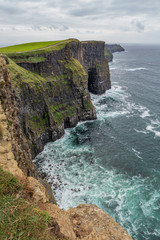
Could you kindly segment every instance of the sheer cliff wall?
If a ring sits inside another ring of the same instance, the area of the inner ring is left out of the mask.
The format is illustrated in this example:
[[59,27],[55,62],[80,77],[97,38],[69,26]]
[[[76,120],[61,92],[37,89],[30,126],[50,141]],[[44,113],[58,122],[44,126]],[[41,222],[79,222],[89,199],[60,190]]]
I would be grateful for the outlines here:
[[[100,239],[130,240],[132,239],[122,227],[118,224],[107,214],[97,207],[91,204],[79,206],[66,212],[60,209],[55,205],[47,202],[55,202],[48,184],[40,179],[32,162],[32,158],[42,150],[45,144],[49,141],[54,141],[63,135],[65,128],[75,126],[78,121],[96,119],[96,114],[95,109],[92,104],[88,90],[97,94],[104,93],[106,89],[110,88],[108,64],[104,58],[104,43],[88,42],[71,41],[61,48],[49,52],[42,55],[21,54],[9,56],[14,60],[9,59],[5,56],[0,56],[0,155],[0,166],[9,171],[16,177],[22,181],[25,181],[29,190],[30,197],[34,202],[38,203],[42,210],[46,210],[54,220],[60,232],[66,238],[71,240],[82,239]],[[19,64],[18,66],[15,61]]]
[[[8,62],[7,67],[10,71],[12,85],[12,89],[14,93],[15,105],[18,110],[18,117],[23,132],[27,140],[33,158],[41,151],[46,143],[60,138],[64,133],[64,128],[73,127],[80,121],[91,120],[96,119],[96,113],[91,101],[89,91],[98,94],[103,93],[110,88],[110,80],[108,64],[104,56],[104,42],[80,42],[77,40],[71,40],[65,44],[59,45],[52,50],[24,53],[17,53],[10,56],[12,60],[7,60]],[[38,60],[42,58],[42,62]]]

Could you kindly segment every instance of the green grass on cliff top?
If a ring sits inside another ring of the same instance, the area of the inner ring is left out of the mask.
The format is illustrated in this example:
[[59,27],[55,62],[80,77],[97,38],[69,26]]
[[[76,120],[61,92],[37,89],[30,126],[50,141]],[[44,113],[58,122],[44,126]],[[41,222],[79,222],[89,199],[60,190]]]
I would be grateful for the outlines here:
[[10,57],[16,57],[21,56],[25,57],[37,55],[47,53],[51,51],[59,50],[63,49],[66,45],[66,44],[71,42],[74,41],[79,41],[75,39],[68,39],[66,40],[59,41],[41,42],[29,43],[18,45],[8,47],[0,48],[0,53],[3,53]]
[[50,41],[46,42],[34,42],[22,44],[16,45],[0,48],[0,52],[3,53],[9,53],[22,52],[31,51],[39,49],[46,47],[62,42],[63,41]]

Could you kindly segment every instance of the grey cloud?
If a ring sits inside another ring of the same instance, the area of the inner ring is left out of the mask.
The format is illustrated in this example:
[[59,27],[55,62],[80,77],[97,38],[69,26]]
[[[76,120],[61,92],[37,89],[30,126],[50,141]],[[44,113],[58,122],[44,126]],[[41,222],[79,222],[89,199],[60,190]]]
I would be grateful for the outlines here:
[[147,0],[140,0],[142,1],[136,0],[132,1],[128,0],[112,0],[110,4],[105,0],[101,0],[101,2],[95,1],[90,2],[92,3],[88,3],[84,4],[80,0],[75,3],[77,3],[76,7],[72,7],[72,4],[70,7],[68,11],[69,14],[74,16],[78,16],[99,15],[103,14],[106,16],[116,17],[118,16],[131,15],[131,16],[139,14],[154,15],[160,15],[159,8],[160,10],[160,1],[158,0],[151,0],[153,1]]
[[55,31],[53,30],[65,31],[69,29],[69,27],[65,25],[58,25],[60,26],[56,25],[58,26],[53,25],[45,26],[33,26],[33,25],[27,30],[32,31],[30,30],[37,31],[41,31],[39,32],[48,31]]
[[69,12],[70,15],[81,17],[82,16],[87,16],[87,17],[91,15],[97,15],[101,14],[101,11],[97,11],[99,10],[95,8],[88,8],[90,9],[82,8],[80,9],[74,9],[70,11]]
[[[70,21],[70,18],[79,17],[86,17],[91,20],[91,17],[93,20],[100,19],[109,17],[113,18],[121,16],[129,16],[127,15],[133,16],[138,14],[153,15],[160,15],[159,11],[160,7],[160,0],[140,0],[142,1],[136,0],[133,1],[129,0],[109,0],[111,1],[101,0],[99,3],[97,0],[93,0],[89,2],[87,2],[80,0],[74,1],[76,0],[24,0],[18,1],[20,0],[14,0],[14,7],[13,5],[13,1],[9,0],[0,0],[0,10],[1,14],[0,19],[2,21],[4,16],[7,23],[12,22],[16,24],[17,23],[21,22],[21,24],[31,24],[34,20],[37,24],[41,24],[48,25],[54,18],[57,24],[62,24],[61,14],[67,18],[67,21]],[[53,10],[57,9],[58,13],[57,16],[53,16],[51,12],[53,8]],[[13,19],[6,18],[8,16],[15,14]],[[23,17],[21,16],[23,12]]]
[[16,8],[18,7],[11,6],[7,6],[1,5],[0,8],[0,12],[4,14],[10,15],[23,14],[24,12],[24,10],[22,9]]
[[124,1],[118,0],[113,0],[112,5],[112,10],[118,12],[118,11],[123,12],[126,14],[130,15],[142,13],[143,14],[150,15],[158,14],[159,16],[160,2],[159,0],[140,0],[142,1],[136,0],[132,1],[128,0],[122,0]]
[[[106,35],[109,28],[108,34],[114,31],[116,37],[117,31],[121,32],[121,36],[126,33],[131,31],[136,32],[144,32],[147,27],[147,21],[150,25],[150,29],[159,29],[158,20],[160,20],[160,0],[133,0],[135,1],[127,0],[100,0],[102,1],[92,0],[89,1],[81,0],[22,0],[0,0],[0,23],[6,26],[14,27],[11,29],[20,35],[21,28],[27,31],[35,31],[36,36],[42,34],[47,31],[51,34],[57,32],[61,34],[64,32],[64,37],[70,34],[74,36],[77,32],[83,36],[89,34],[94,30],[95,34],[99,31],[102,36]],[[0,30],[4,30],[6,29],[0,26]],[[156,21],[157,23],[156,28],[154,25]],[[153,20],[157,17],[157,21]]]
[[132,25],[134,25],[137,29],[139,31],[143,31],[145,28],[144,24],[140,21],[138,19],[134,19],[133,21],[132,19],[132,23],[131,21]]

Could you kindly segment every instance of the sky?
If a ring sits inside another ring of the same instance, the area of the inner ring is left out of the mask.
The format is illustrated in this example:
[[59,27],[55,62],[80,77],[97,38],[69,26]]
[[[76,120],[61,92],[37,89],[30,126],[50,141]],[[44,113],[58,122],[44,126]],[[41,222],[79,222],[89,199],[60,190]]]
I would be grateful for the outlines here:
[[135,43],[156,44],[160,44],[160,0],[81,0],[0,0],[0,47],[22,43],[38,41],[49,41],[60,40],[70,38],[76,38],[80,40],[102,40],[108,43]]

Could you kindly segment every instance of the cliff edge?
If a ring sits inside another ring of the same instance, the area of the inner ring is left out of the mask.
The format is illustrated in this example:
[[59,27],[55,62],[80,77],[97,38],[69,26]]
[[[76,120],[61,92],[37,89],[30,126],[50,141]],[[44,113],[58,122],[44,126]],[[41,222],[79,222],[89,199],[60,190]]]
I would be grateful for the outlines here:
[[6,61],[6,65],[9,70],[12,84],[10,91],[14,92],[13,96],[16,108],[18,109],[18,118],[20,122],[20,125],[29,145],[31,152],[32,158],[42,151],[45,144],[50,141],[53,141],[61,137],[64,133],[64,128],[74,127],[80,121],[96,119],[96,113],[90,98],[89,91],[96,94],[101,94],[111,87],[110,80],[108,63],[104,56],[104,42],[80,42],[77,40],[69,40],[55,45],[35,51],[19,53],[6,53],[11,58]]
[[[75,126],[77,122],[96,118],[96,113],[90,98],[89,91],[99,94],[110,88],[110,84],[108,64],[104,56],[104,42],[80,42],[77,40],[68,40],[66,42],[37,51],[19,53],[7,54],[10,58],[3,56],[0,57],[0,98],[1,102],[0,107],[0,166],[5,170],[9,171],[20,181],[25,184],[25,189],[28,201],[34,202],[43,211],[47,211],[52,219],[51,233],[55,236],[55,232],[60,239],[68,239],[72,240],[81,239],[112,239],[116,240],[123,239],[127,240],[132,239],[123,228],[112,219],[109,215],[93,205],[81,205],[77,208],[71,209],[66,212],[62,210],[57,206],[53,204],[54,200],[50,189],[46,182],[39,178],[35,166],[32,162],[32,158],[38,153],[43,150],[45,143],[56,140],[63,135],[65,128]],[[20,198],[17,194],[15,198]]]
[[126,50],[119,44],[105,44],[105,56],[108,62],[111,62],[113,59],[113,53],[117,52],[121,52]]

